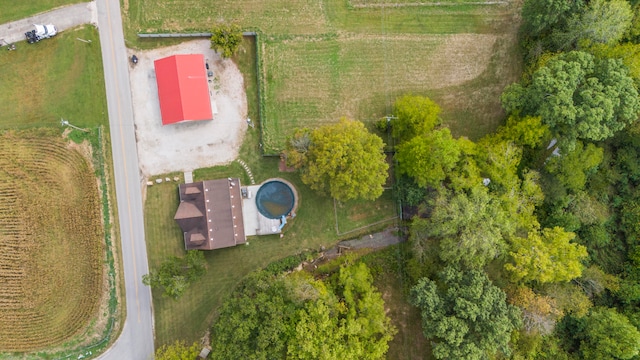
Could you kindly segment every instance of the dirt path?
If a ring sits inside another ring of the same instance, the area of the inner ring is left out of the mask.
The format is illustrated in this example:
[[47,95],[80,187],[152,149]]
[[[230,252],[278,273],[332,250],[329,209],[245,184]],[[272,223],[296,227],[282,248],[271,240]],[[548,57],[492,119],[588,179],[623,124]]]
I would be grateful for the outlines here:
[[367,235],[365,235],[357,239],[342,241],[332,248],[324,251],[324,255],[325,259],[330,259],[339,256],[339,247],[350,249],[361,249],[365,248],[372,249],[378,249],[397,244],[404,241],[404,239],[397,235],[398,229],[395,227],[391,227],[381,232]]
[[49,11],[35,15],[31,17],[7,23],[0,25],[0,45],[5,45],[8,43],[13,43],[25,40],[24,33],[33,29],[33,24],[51,24],[55,25],[58,31],[63,31],[80,25],[89,23],[97,25],[97,12],[95,0],[91,2],[81,3],[62,7]]

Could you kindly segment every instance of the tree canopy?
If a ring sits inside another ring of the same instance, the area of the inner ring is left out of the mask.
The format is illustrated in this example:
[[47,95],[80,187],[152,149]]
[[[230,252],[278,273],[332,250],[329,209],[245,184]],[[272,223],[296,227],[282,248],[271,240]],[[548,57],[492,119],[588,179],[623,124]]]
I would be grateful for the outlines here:
[[550,157],[545,166],[546,169],[549,173],[554,174],[555,178],[568,190],[575,192],[584,189],[588,176],[595,171],[603,160],[603,149],[589,142],[586,146],[578,140],[574,149],[565,153],[560,156],[554,156]]
[[213,27],[211,31],[212,35],[210,39],[211,43],[211,48],[220,53],[223,58],[230,58],[236,53],[242,41],[242,32],[240,28],[237,24],[229,23],[224,24],[220,24]]
[[438,117],[441,111],[440,107],[434,102],[427,97],[411,95],[406,95],[396,100],[394,104],[394,113],[396,118],[391,122],[392,134],[398,143],[402,143],[410,140],[416,136],[426,135],[436,126],[439,121]]
[[632,324],[626,316],[618,313],[615,309],[605,308],[595,308],[583,319],[584,325],[581,335],[580,351],[584,359],[604,360],[607,359],[630,359],[638,355],[640,351],[640,333],[636,327]]
[[509,343],[511,332],[521,325],[518,309],[506,303],[506,295],[501,289],[493,285],[484,273],[478,270],[467,270],[463,272],[452,267],[447,267],[441,273],[441,277],[439,283],[423,277],[410,292],[411,302],[421,310],[423,332],[426,337],[433,340],[432,348],[434,357],[440,359],[478,360],[487,358],[487,355],[499,353],[510,354]]
[[342,359],[346,360],[367,359],[382,359],[387,351],[389,342],[395,333],[395,329],[386,315],[381,295],[375,290],[372,277],[366,265],[360,264],[344,266],[326,282],[315,280],[308,274],[301,272],[285,275],[275,275],[262,271],[251,274],[224,304],[219,317],[212,329],[212,359],[241,359]]
[[554,35],[554,41],[559,48],[568,48],[581,41],[585,41],[608,44],[614,44],[622,38],[630,27],[633,16],[633,12],[628,1],[622,0],[590,0],[588,4],[582,11],[575,13],[568,19],[565,31],[557,31]]
[[516,281],[536,281],[540,283],[569,281],[580,276],[582,272],[582,266],[581,261],[587,257],[587,251],[584,246],[569,242],[576,237],[574,233],[568,232],[558,226],[551,229],[545,228],[540,232],[534,231],[530,232],[527,238],[514,237],[512,241],[512,250],[510,254],[512,262],[505,264],[505,269],[510,272]]
[[202,251],[194,250],[189,250],[184,258],[173,256],[164,261],[157,269],[152,269],[149,274],[143,275],[142,280],[144,284],[155,288],[163,289],[163,295],[176,299],[182,296],[187,289],[189,285],[206,273],[206,262]]
[[295,333],[288,346],[288,358],[301,360],[312,359],[326,360],[335,359],[353,360],[362,359],[383,359],[388,349],[388,343],[395,334],[395,330],[386,316],[382,298],[372,285],[373,280],[368,268],[362,263],[355,265],[341,268],[338,277],[338,285],[335,290],[338,299],[327,298],[316,302],[309,302],[304,310],[299,311],[299,319],[295,329]]
[[395,156],[398,161],[398,170],[401,174],[405,174],[412,178],[419,186],[423,187],[427,186],[436,187],[443,181],[458,162],[461,152],[460,146],[456,140],[452,138],[449,129],[444,128],[439,130],[434,130],[428,133],[416,136],[409,140],[397,146]]
[[[313,189],[328,194],[333,198],[340,201],[345,201],[353,199],[364,199],[373,200],[382,195],[384,185],[388,175],[388,166],[383,150],[383,143],[381,138],[367,131],[363,123],[343,118],[339,123],[322,126],[312,131],[306,131],[298,132],[295,138],[290,141],[286,152],[287,158],[296,159],[288,163],[301,169],[301,180]],[[300,141],[306,137],[308,141]]]
[[[440,244],[440,258],[445,262],[462,264],[463,266],[477,268],[484,266],[488,261],[501,254],[506,247],[505,237],[509,237],[515,230],[515,222],[503,209],[499,201],[493,198],[483,188],[474,188],[468,196],[464,191],[453,196],[441,195],[437,199],[429,219],[415,219],[412,224],[412,241],[417,249],[422,249],[426,248],[423,243],[428,241],[439,240]],[[417,250],[419,255],[422,250]]]
[[194,360],[200,354],[201,347],[198,343],[194,343],[189,345],[183,342],[177,341],[171,345],[164,345],[157,349],[155,353],[155,360]]
[[640,109],[640,97],[626,68],[620,61],[611,59],[599,59],[585,52],[574,51],[556,56],[535,72],[529,84],[515,84],[508,87],[502,95],[503,106],[509,114],[519,112],[523,115],[540,116],[544,124],[548,125],[552,133],[560,138],[561,144],[568,148],[573,148],[576,139],[584,139],[597,141],[606,139],[632,122],[637,120]]

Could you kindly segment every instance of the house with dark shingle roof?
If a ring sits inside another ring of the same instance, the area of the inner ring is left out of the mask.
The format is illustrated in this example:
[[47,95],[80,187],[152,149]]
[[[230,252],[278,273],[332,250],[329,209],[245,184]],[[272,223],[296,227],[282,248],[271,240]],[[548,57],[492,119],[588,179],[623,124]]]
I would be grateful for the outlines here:
[[239,178],[229,178],[227,179],[209,180],[179,185],[179,191],[180,203],[174,218],[184,233],[184,242],[186,250],[211,250],[244,244],[246,239],[243,220],[241,187]]

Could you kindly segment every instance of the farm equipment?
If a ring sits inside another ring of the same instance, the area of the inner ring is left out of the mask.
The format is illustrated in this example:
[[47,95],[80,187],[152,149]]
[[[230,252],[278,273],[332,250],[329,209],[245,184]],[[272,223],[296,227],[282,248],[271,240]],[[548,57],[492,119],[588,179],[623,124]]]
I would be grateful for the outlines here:
[[24,33],[28,43],[32,44],[41,40],[55,36],[57,33],[57,29],[54,25],[48,24],[50,25],[34,25],[35,29]]

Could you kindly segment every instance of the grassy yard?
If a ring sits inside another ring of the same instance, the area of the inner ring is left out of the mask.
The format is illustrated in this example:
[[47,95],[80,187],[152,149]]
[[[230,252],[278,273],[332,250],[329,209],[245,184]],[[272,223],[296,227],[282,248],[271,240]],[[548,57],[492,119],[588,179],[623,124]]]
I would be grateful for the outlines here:
[[82,2],[82,0],[41,0],[19,1],[11,1],[9,6],[9,1],[5,0],[0,13],[0,24],[1,24],[21,19],[43,12],[65,5],[67,5]]
[[[29,45],[24,42],[19,43],[17,51],[0,51],[0,68],[2,68],[2,91],[0,91],[0,129],[11,129],[39,127],[59,126],[61,117],[80,127],[92,127],[108,123],[101,54],[97,30],[90,26],[64,32],[53,38]],[[91,44],[76,41],[76,37],[92,40]]]
[[[286,41],[267,41],[262,55],[266,76],[264,83],[264,99],[263,140],[266,153],[277,153],[293,130],[298,127],[313,127],[332,122],[344,116],[370,123],[390,113],[390,106],[397,96],[408,93],[419,93],[431,95],[444,109],[444,116],[452,114],[458,109],[487,109],[468,113],[475,114],[475,119],[468,116],[460,120],[450,115],[450,122],[463,121],[468,124],[487,112],[491,112],[491,117],[480,122],[478,126],[457,133],[474,136],[478,127],[487,132],[487,127],[493,128],[501,119],[493,110],[500,111],[499,96],[488,99],[483,96],[473,96],[473,91],[499,93],[505,83],[491,73],[493,69],[489,68],[497,48],[498,36],[493,34],[417,35],[387,36],[350,34],[331,39],[304,38]],[[449,98],[453,89],[465,91],[459,97]],[[489,121],[490,126],[485,126],[485,121]],[[475,80],[479,85],[473,86]]]
[[405,266],[405,257],[409,250],[406,242],[364,255],[362,259],[369,267],[374,277],[374,283],[382,295],[387,313],[398,332],[394,338],[389,344],[389,350],[387,354],[387,359],[420,359],[429,360],[433,359],[429,342],[423,335],[420,311],[408,303],[408,294],[409,286]]
[[385,190],[380,198],[374,202],[363,200],[352,200],[345,203],[335,202],[335,209],[337,220],[336,219],[340,235],[355,232],[359,229],[366,227],[372,224],[392,224],[396,217],[396,213],[395,201],[391,190]]

